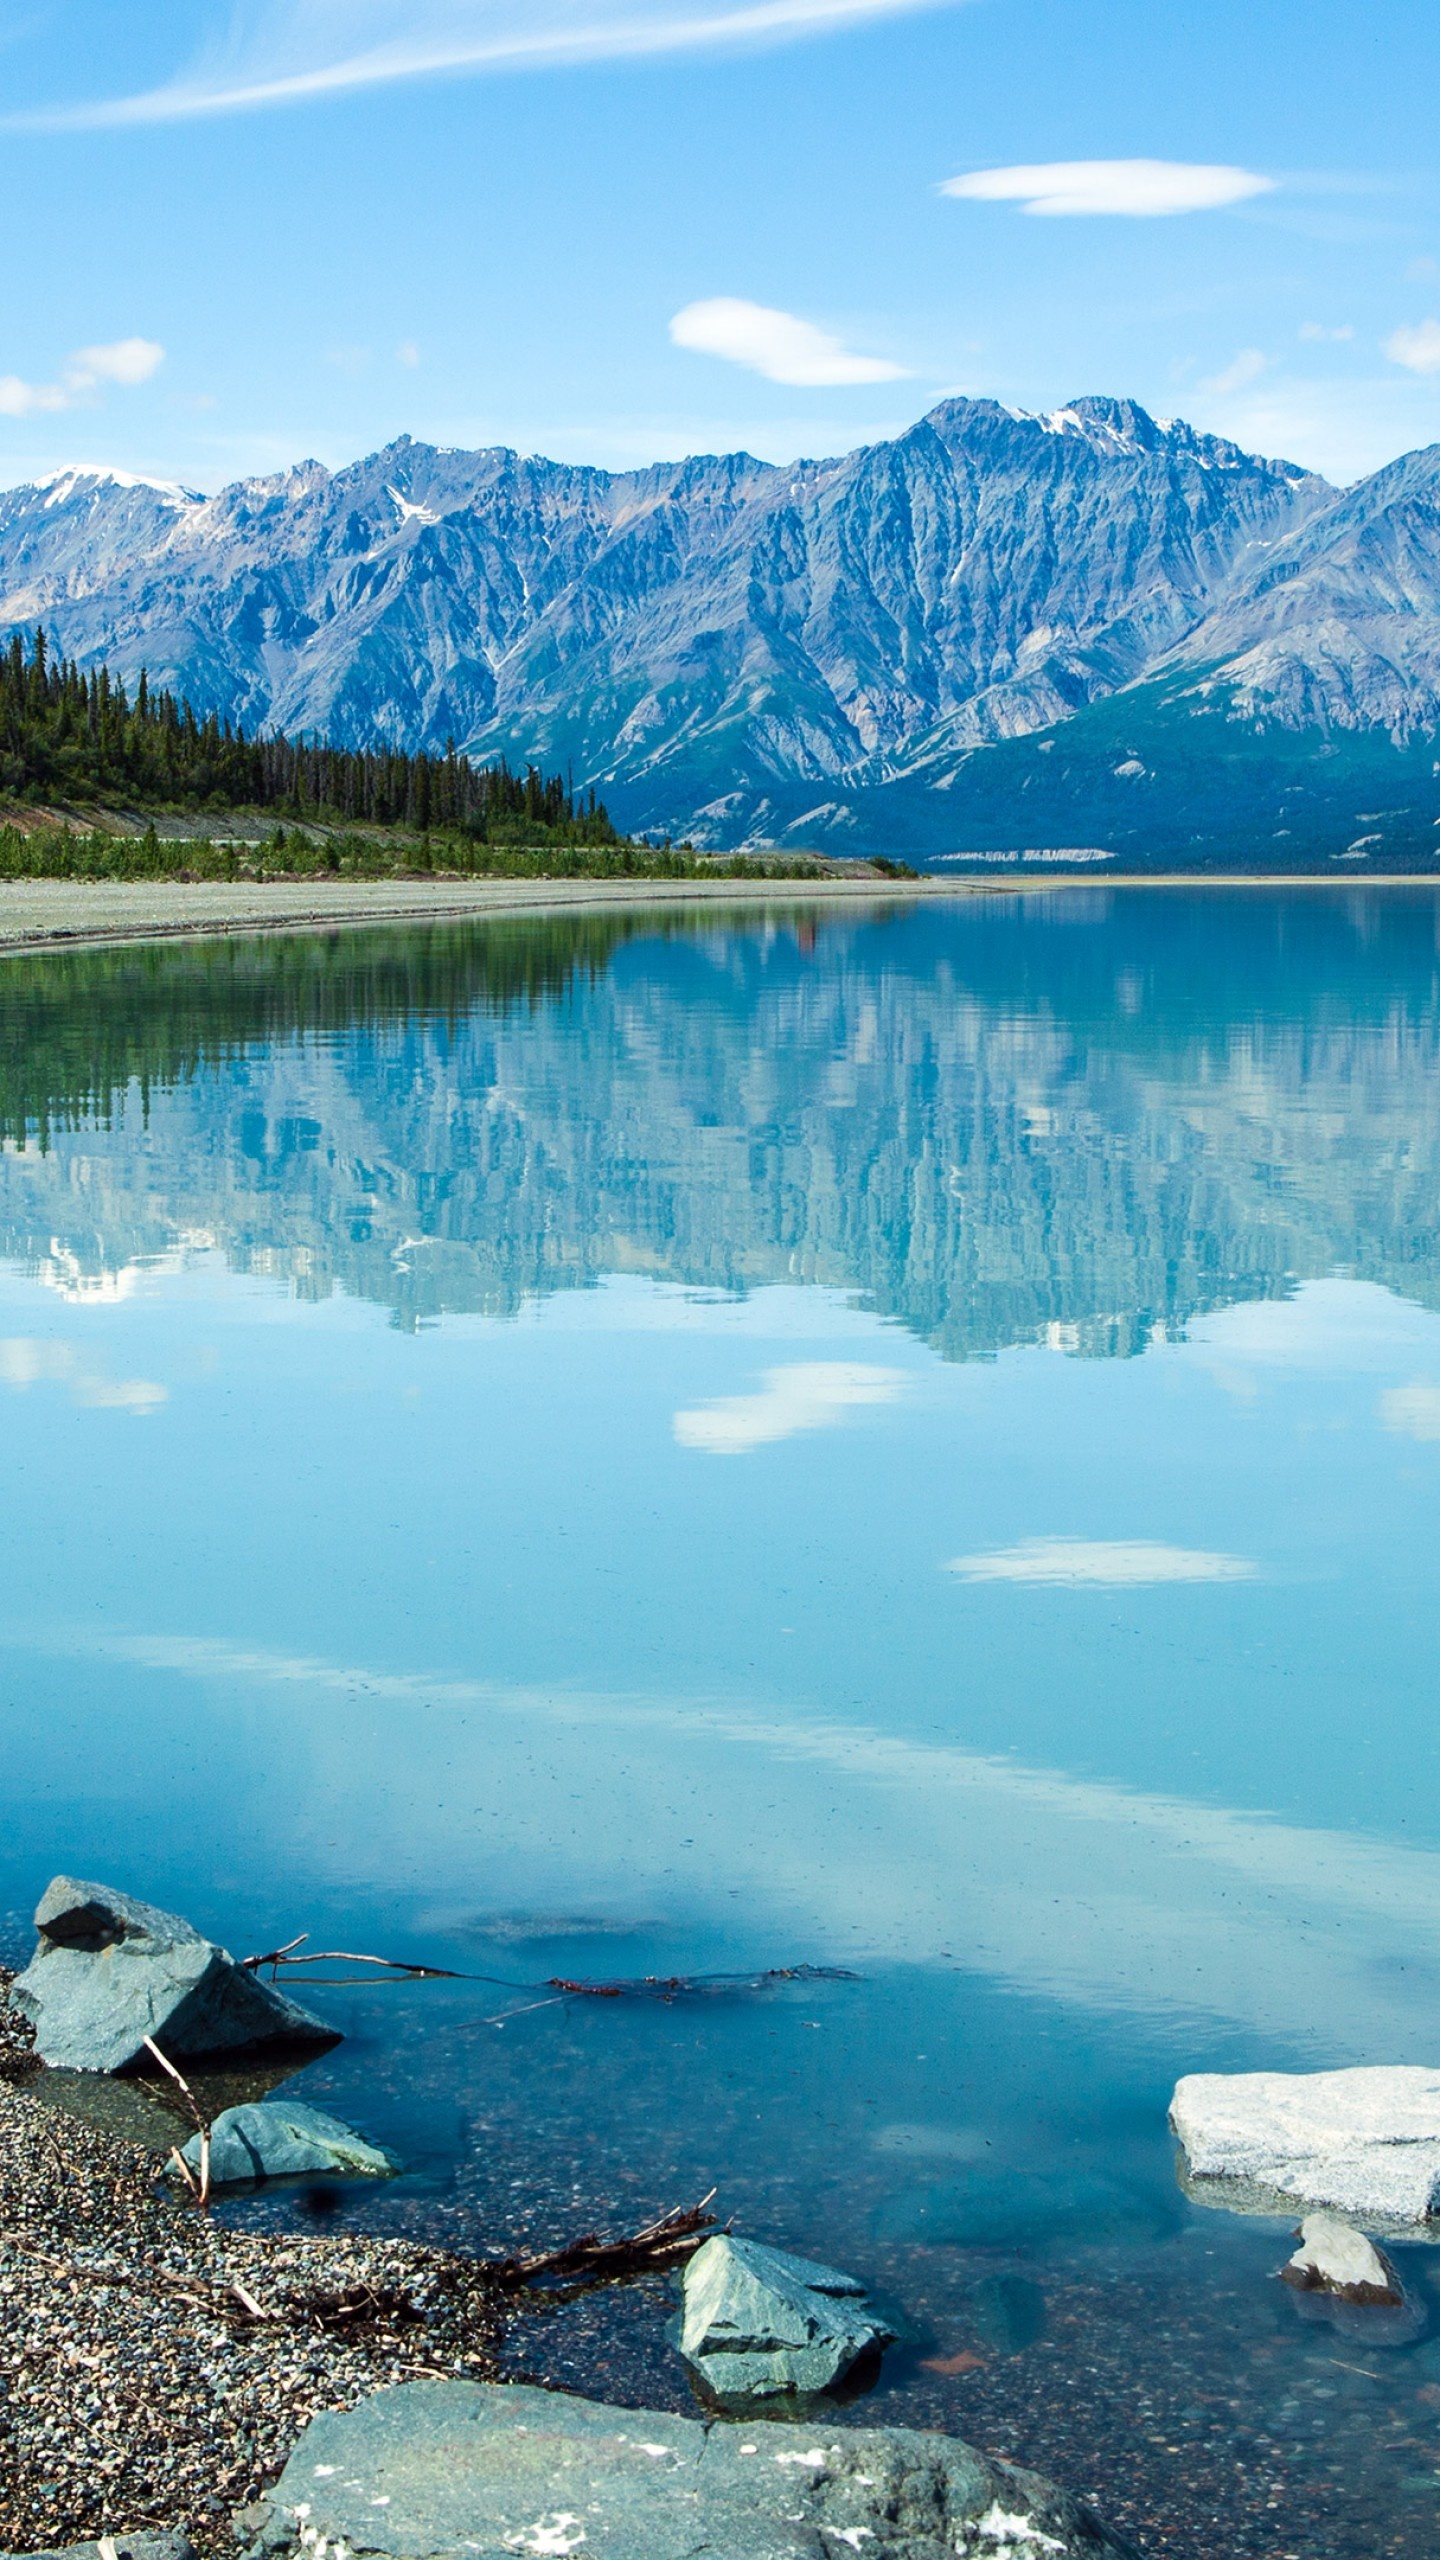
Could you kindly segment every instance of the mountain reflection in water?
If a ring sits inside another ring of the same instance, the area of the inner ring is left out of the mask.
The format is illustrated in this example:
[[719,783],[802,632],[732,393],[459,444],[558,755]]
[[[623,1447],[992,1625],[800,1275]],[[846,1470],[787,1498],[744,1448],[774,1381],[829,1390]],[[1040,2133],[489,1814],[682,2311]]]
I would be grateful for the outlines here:
[[32,1268],[64,1265],[80,1289],[201,1236],[240,1270],[288,1277],[306,1297],[339,1289],[387,1306],[406,1327],[448,1312],[513,1313],[525,1300],[621,1271],[731,1292],[794,1279],[851,1290],[949,1358],[981,1357],[1062,1326],[1083,1353],[1128,1353],[1200,1313],[1344,1268],[1435,1305],[1440,1287],[1440,973],[1433,892],[1256,891],[1015,896],[864,917],[824,910],[701,921],[661,912],[65,955],[6,962],[0,1018],[0,1252]]

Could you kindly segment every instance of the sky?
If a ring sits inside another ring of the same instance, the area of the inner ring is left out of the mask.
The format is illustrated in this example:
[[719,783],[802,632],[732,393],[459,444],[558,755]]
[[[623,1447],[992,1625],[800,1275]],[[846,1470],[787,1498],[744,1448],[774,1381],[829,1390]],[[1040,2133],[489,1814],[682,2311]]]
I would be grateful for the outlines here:
[[842,451],[899,431],[954,392],[1046,411],[1084,392],[1115,393],[1347,481],[1440,434],[1440,10],[1422,0],[970,0],[144,0],[0,0],[0,124],[8,234],[0,308],[0,485],[97,463],[206,489],[313,457],[335,468],[406,433],[449,446],[500,444],[609,468],[741,447],[777,461]]

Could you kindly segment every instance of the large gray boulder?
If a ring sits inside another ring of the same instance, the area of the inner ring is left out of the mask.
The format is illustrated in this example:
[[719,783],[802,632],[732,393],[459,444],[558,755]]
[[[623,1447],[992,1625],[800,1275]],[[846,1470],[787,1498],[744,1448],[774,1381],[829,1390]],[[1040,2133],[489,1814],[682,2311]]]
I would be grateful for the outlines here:
[[[243,2104],[223,2111],[210,2126],[210,2183],[214,2187],[253,2183],[268,2179],[323,2175],[384,2178],[397,2174],[402,2165],[396,2153],[369,2143],[341,2120],[294,2100],[280,2099]],[[182,2157],[194,2173],[199,2172],[201,2145],[198,2133],[185,2145]]]
[[84,2541],[41,2553],[25,2555],[0,2554],[0,2560],[198,2560],[193,2547],[183,2532],[144,2530],[134,2534],[117,2533],[104,2539]]
[[339,2041],[334,2031],[245,1968],[183,1919],[102,1885],[59,1875],[50,1883],[34,1915],[40,1942],[30,1965],[11,1985],[11,1998],[35,2026],[35,2049],[45,2063],[88,2072],[120,2072],[144,2060],[145,2038],[153,2038],[171,2061],[220,2053],[283,2039],[317,2045]]
[[817,2262],[721,2233],[701,2246],[684,2270],[679,2349],[709,2395],[722,2405],[823,2392],[842,2380],[860,2358],[887,2345],[895,2333],[869,2309],[860,2282]]
[[1416,2066],[1380,2066],[1307,2073],[1192,2074],[1178,2081],[1170,2108],[1170,2125],[1184,2147],[1187,2190],[1198,2200],[1238,2210],[1266,2211],[1291,2202],[1327,2207],[1395,2232],[1428,2224],[1440,2203],[1440,2072]]
[[782,2422],[746,2427],[618,2408],[527,2387],[452,2382],[404,2384],[310,2423],[268,2499],[266,2523],[247,2510],[253,2560],[297,2547],[379,2560],[536,2560],[579,2553],[592,2560],[832,2560],[857,2551],[866,2560],[953,2560],[971,2554],[1000,2560],[1097,2560],[1127,2550],[1073,2497],[1038,2477],[943,2436],[896,2428],[831,2429]]

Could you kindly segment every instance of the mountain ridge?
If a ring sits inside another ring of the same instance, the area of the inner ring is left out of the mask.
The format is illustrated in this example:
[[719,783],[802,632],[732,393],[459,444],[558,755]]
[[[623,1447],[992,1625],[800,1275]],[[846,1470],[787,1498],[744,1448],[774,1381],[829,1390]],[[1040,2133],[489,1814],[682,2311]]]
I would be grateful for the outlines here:
[[[65,654],[165,684],[248,727],[325,731],[343,743],[404,745],[537,760],[603,792],[620,822],[724,847],[764,840],[935,854],[974,843],[1038,749],[1107,734],[1101,710],[1136,695],[1136,726],[1172,739],[1154,770],[1191,764],[1196,743],[1239,727],[1309,738],[1317,756],[1341,735],[1345,772],[1368,770],[1375,736],[1414,750],[1440,719],[1440,445],[1404,457],[1349,489],[1109,395],[1087,395],[1041,416],[982,399],[944,400],[899,437],[783,466],[747,454],[695,455],[621,474],[496,448],[439,448],[404,437],[334,473],[313,459],[203,495],[170,483],[74,470],[0,496],[0,634],[43,620]],[[1099,768],[1071,797],[1072,826],[1106,797]],[[1409,842],[1428,845],[1429,803],[1411,808]],[[1244,786],[1271,817],[1260,761]],[[1027,841],[1018,779],[1012,834]]]

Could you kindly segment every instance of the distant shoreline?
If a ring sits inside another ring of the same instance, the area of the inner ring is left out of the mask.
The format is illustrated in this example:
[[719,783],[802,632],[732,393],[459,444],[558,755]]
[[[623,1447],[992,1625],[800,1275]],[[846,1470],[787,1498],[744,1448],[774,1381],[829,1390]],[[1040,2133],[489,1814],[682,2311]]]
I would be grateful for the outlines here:
[[463,921],[581,909],[792,907],[798,904],[878,905],[1121,890],[1315,890],[1345,894],[1377,888],[1440,891],[1440,878],[1411,873],[1371,875],[1176,872],[1152,875],[1086,870],[1045,874],[884,879],[658,880],[310,881],[230,882],[19,880],[0,883],[0,956],[97,945],[275,932],[330,931],[369,925]]

